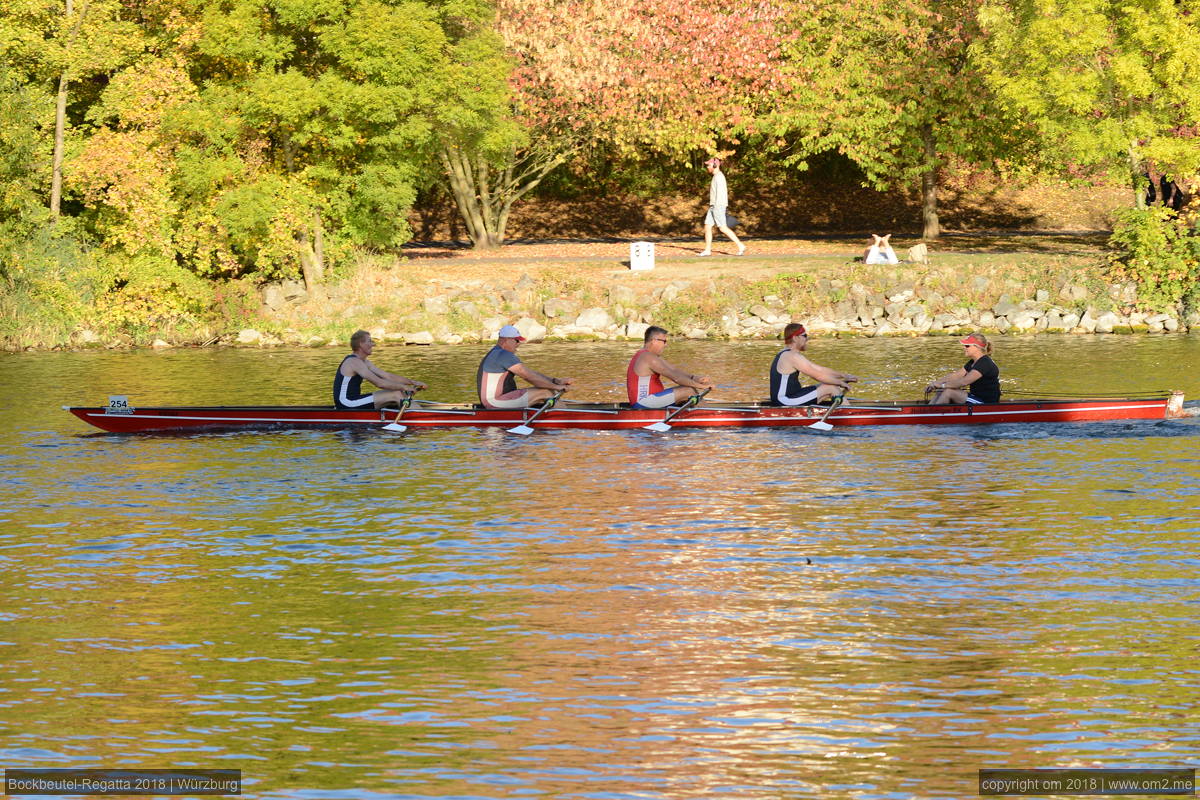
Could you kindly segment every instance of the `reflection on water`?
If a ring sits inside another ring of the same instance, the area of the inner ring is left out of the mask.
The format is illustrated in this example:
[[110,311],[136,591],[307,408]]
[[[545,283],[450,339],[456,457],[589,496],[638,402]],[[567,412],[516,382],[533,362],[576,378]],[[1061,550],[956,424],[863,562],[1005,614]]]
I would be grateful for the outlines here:
[[[56,407],[127,393],[135,403],[322,402],[337,351],[46,354],[2,358],[0,544],[0,761],[6,766],[223,766],[243,769],[249,795],[283,797],[958,797],[975,795],[978,767],[1190,765],[1200,757],[1200,670],[1197,665],[1200,426],[1195,422],[802,431],[544,432],[524,440],[495,431],[426,431],[395,438],[362,431],[250,432],[149,437],[81,436],[85,427]],[[1118,393],[1163,387],[1200,395],[1200,380],[1179,370],[1200,355],[1195,338],[1002,340],[996,356],[1012,386]],[[863,387],[868,398],[910,397],[959,355],[952,341],[816,341],[813,357],[883,381]],[[618,396],[628,345],[528,345],[521,353],[535,366],[579,377],[583,397]],[[755,398],[774,344],[676,343],[669,352],[683,362],[710,365],[729,398]],[[467,399],[477,351],[450,347],[380,350],[375,360],[430,383],[435,398]]]

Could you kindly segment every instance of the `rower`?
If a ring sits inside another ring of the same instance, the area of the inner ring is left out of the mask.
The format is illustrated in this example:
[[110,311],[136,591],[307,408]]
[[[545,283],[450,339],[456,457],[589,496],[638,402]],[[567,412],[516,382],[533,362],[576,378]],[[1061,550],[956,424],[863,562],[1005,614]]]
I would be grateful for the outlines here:
[[[627,368],[627,390],[630,404],[633,408],[650,409],[663,408],[682,401],[703,390],[712,388],[714,384],[706,377],[690,374],[666,361],[661,355],[668,341],[668,333],[663,327],[651,326],[645,332],[644,345],[632,358]],[[661,380],[663,376],[680,384],[667,389]]]
[[[770,401],[772,405],[793,406],[812,404],[843,395],[858,378],[851,374],[837,371],[811,361],[804,353],[809,339],[804,324],[790,323],[784,328],[783,337],[787,347],[776,355],[771,365],[769,378],[771,395]],[[800,382],[801,374],[821,382],[815,386],[802,386]]]
[[929,404],[973,404],[996,403],[1000,401],[999,369],[990,356],[992,345],[982,333],[973,333],[960,340],[968,360],[964,366],[930,383],[926,388],[926,394],[938,392]]
[[[524,408],[567,390],[574,381],[570,378],[555,378],[547,376],[524,365],[516,354],[516,350],[525,339],[514,325],[505,325],[499,330],[497,343],[483,358],[478,369],[477,384],[481,402],[486,408],[499,409]],[[536,388],[518,389],[515,380],[519,376]]]
[[[336,372],[333,384],[333,394],[335,407],[342,409],[380,408],[389,403],[399,404],[415,392],[426,388],[426,384],[382,370],[369,361],[369,356],[373,353],[374,341],[368,331],[358,330],[350,338],[352,353],[344,358]],[[383,390],[368,394],[361,394],[361,386],[363,378]]]

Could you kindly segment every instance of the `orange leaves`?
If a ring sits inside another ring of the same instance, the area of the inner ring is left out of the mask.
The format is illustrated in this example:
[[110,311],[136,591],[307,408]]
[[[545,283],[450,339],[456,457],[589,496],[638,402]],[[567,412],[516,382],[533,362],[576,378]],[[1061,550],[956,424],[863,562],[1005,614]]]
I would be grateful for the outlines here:
[[626,144],[638,143],[675,151],[706,145],[715,133],[726,137],[749,120],[747,110],[779,81],[781,4],[760,0],[702,1],[686,4],[664,0],[611,0],[601,5],[593,0],[500,0],[499,28],[518,66],[512,83],[521,112],[540,120],[552,119],[551,110],[573,109],[573,117],[592,129],[598,138]]

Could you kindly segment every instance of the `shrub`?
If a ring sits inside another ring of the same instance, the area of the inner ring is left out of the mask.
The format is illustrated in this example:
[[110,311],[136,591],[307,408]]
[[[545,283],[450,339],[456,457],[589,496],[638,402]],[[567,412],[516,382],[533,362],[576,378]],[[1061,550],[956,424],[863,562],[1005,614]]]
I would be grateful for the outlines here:
[[1141,304],[1156,309],[1165,309],[1182,303],[1185,307],[1195,307],[1200,299],[1200,232],[1196,228],[1196,214],[1179,214],[1164,206],[1129,210],[1119,213],[1109,244],[1113,251],[1109,261],[1109,278],[1115,281],[1133,280],[1138,286],[1138,297]]

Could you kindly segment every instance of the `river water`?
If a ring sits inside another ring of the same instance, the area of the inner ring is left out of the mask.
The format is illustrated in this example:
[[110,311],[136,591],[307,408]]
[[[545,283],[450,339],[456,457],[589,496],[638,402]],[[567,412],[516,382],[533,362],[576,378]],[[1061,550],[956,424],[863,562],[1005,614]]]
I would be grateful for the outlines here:
[[[0,767],[241,768],[246,795],[276,798],[885,798],[974,797],[979,767],[1193,766],[1200,762],[1200,556],[1200,421],[813,431],[540,432],[524,440],[493,430],[236,432],[148,436],[93,435],[60,405],[99,405],[116,393],[136,404],[326,403],[339,349],[44,353],[0,356],[0,481]],[[1114,393],[1176,388],[1200,398],[1200,337],[1041,337],[997,342],[1005,390]],[[869,378],[855,394],[870,399],[907,399],[962,358],[953,339],[815,341],[811,357]],[[630,344],[525,344],[520,353],[535,369],[579,378],[579,398],[617,399]],[[775,343],[672,342],[666,356],[719,379],[723,399],[758,399]],[[379,348],[376,362],[429,383],[431,399],[468,400],[481,347]]]

